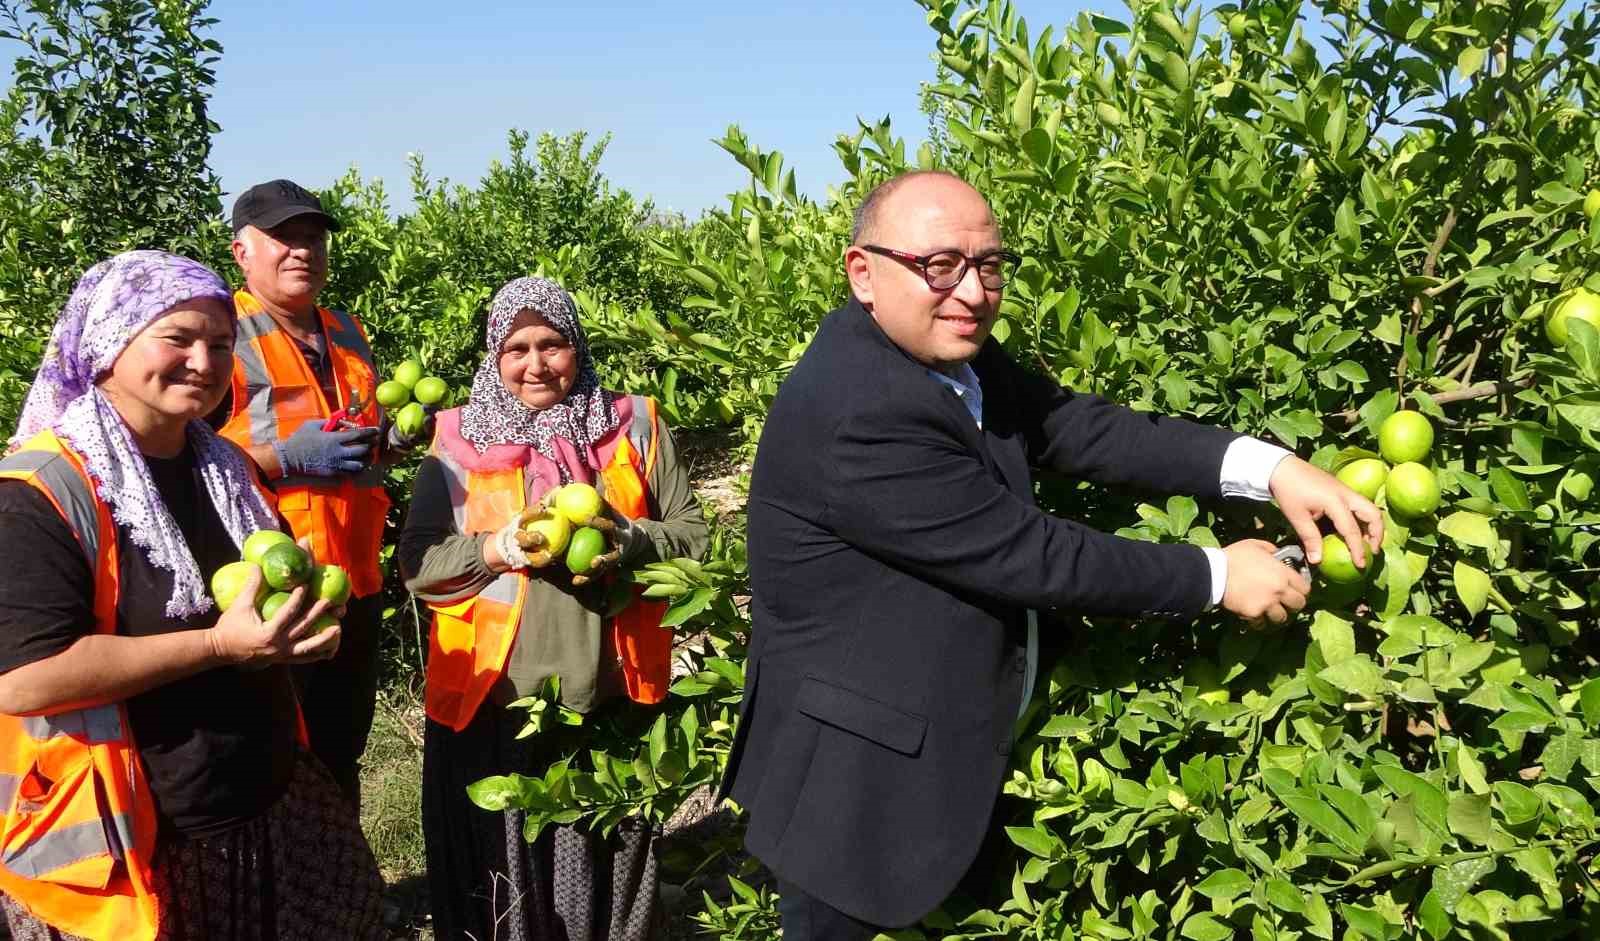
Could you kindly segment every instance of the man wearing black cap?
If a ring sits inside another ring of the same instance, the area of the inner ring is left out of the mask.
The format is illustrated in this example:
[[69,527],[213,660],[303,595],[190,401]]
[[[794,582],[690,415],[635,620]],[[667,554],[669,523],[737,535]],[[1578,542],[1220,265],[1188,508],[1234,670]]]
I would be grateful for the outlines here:
[[[352,315],[317,306],[316,300],[328,277],[328,233],[340,228],[315,195],[287,179],[250,186],[234,202],[232,253],[246,284],[235,296],[238,326],[231,397],[224,405],[222,433],[251,453],[278,495],[278,508],[298,538],[309,538],[317,562],[342,566],[349,574],[353,594],[342,623],[342,646],[334,659],[294,668],[312,747],[354,802],[359,804],[359,763],[373,719],[377,684],[381,598],[380,545],[388,504],[375,454],[383,414],[373,399],[378,375],[364,330]],[[411,442],[390,440],[383,443],[408,447]]]

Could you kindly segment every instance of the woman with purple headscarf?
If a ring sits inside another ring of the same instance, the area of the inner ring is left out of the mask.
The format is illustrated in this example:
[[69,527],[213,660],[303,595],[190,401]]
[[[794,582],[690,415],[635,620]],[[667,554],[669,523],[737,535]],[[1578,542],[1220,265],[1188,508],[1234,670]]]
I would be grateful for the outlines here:
[[[663,645],[655,694],[634,679],[644,671],[622,624],[630,591],[627,582],[595,568],[575,576],[519,529],[552,488],[575,482],[595,485],[612,507],[613,545],[605,564],[625,568],[704,552],[706,526],[669,432],[649,400],[603,389],[571,296],[550,280],[523,277],[504,286],[491,302],[484,355],[465,407],[439,413],[432,451],[419,468],[410,512],[397,553],[411,591],[436,611],[430,638],[422,810],[434,928],[437,938],[491,937],[551,941],[640,941],[658,936],[662,926],[651,824],[631,817],[605,837],[577,826],[547,826],[528,844],[521,810],[489,812],[472,805],[466,787],[483,778],[512,773],[539,775],[563,757],[587,762],[587,730],[600,726],[638,736],[660,711],[651,704],[665,692],[671,630],[646,621],[644,632]],[[529,713],[507,705],[538,693],[551,677],[559,680],[560,702],[586,717],[582,726],[561,725],[521,738]]]
[[[65,904],[85,884],[45,865],[10,865],[25,848],[7,842],[5,914],[14,939],[76,938],[62,922],[135,938],[380,938],[381,878],[354,813],[325,770],[304,749],[288,664],[329,658],[338,648],[338,627],[316,634],[313,623],[331,609],[302,588],[269,620],[254,610],[259,573],[225,612],[205,592],[210,573],[238,557],[244,539],[261,528],[281,528],[252,463],[203,421],[229,387],[235,328],[231,294],[217,274],[195,261],[162,252],[134,250],[97,264],[83,275],[60,315],[0,473],[0,713],[12,718],[0,725],[6,736],[66,725],[64,717],[115,715],[115,736],[87,729],[82,751],[115,747],[130,758],[132,828],[100,846],[116,859],[112,878],[137,884],[139,918],[109,927],[96,916],[94,891]],[[46,774],[16,784],[18,797],[0,801],[6,840],[34,825],[62,782]],[[40,746],[5,741],[0,753]],[[100,780],[93,787],[113,791],[126,784]]]

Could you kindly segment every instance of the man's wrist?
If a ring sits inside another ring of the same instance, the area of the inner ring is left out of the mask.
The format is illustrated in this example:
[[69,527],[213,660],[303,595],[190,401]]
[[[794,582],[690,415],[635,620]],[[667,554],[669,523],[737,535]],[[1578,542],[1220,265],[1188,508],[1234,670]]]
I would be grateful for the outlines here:
[[1249,436],[1240,436],[1231,442],[1225,452],[1220,473],[1220,487],[1223,497],[1242,497],[1263,501],[1271,498],[1271,477],[1284,459],[1292,456],[1292,451]]

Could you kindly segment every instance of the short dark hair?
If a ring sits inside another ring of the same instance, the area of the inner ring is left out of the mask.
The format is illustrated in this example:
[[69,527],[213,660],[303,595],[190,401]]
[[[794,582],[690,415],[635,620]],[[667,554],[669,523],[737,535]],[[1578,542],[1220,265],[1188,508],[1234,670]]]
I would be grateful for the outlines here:
[[880,183],[869,191],[854,212],[851,239],[851,245],[862,245],[866,239],[875,235],[878,223],[878,215],[883,204],[904,184],[918,178],[930,176],[944,177],[966,183],[959,175],[943,170],[919,170],[902,173]]

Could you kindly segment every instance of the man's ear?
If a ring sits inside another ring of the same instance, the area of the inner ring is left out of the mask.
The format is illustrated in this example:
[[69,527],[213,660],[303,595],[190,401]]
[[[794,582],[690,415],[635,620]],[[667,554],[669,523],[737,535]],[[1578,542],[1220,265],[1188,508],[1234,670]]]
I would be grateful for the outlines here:
[[244,241],[239,237],[235,237],[231,243],[231,251],[233,259],[243,273],[248,256],[248,249]]
[[873,280],[868,253],[856,246],[851,246],[844,252],[844,263],[852,293],[863,306],[871,309],[873,302]]

